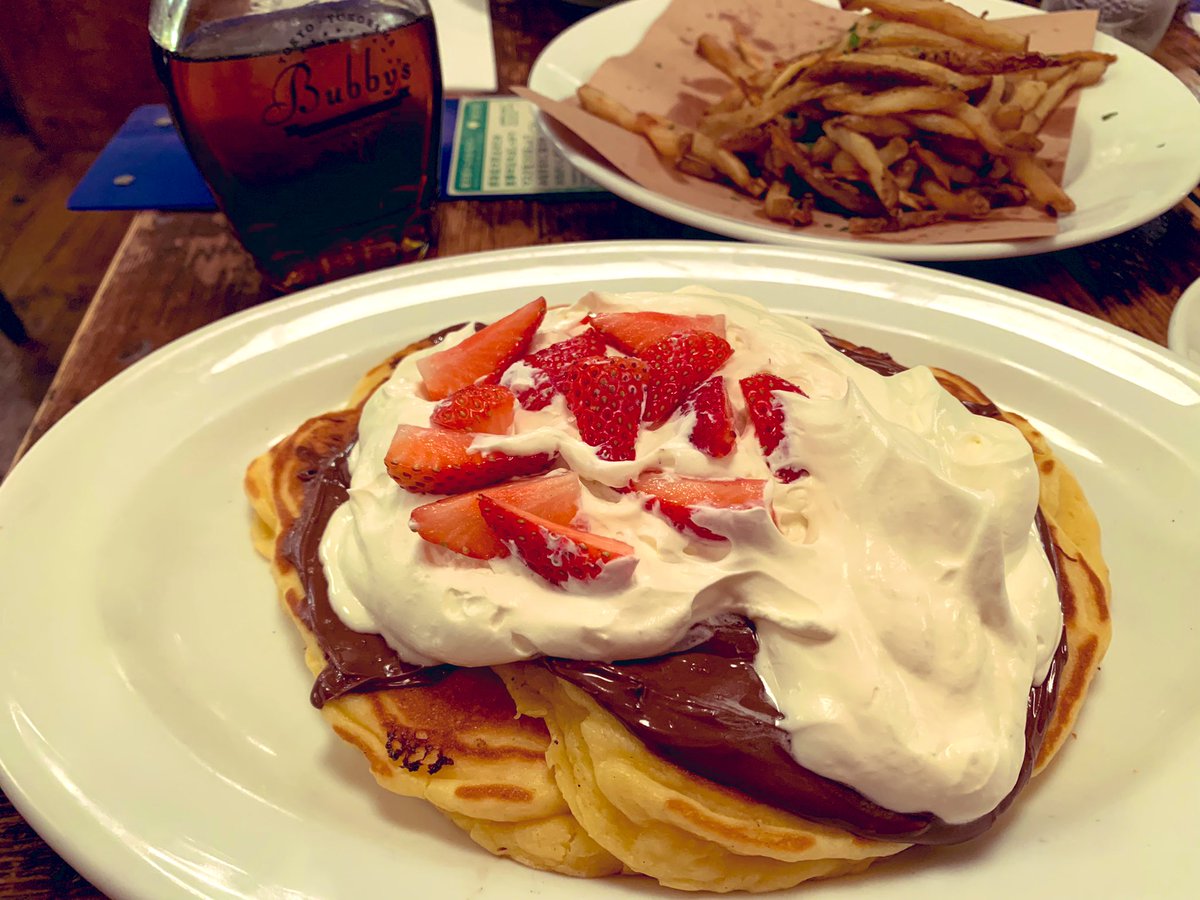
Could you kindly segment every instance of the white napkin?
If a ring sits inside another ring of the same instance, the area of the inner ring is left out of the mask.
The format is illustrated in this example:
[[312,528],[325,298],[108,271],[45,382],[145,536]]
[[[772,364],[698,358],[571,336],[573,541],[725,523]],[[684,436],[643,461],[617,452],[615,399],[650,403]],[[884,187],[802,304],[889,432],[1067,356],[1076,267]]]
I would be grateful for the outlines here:
[[447,92],[495,92],[498,85],[491,22],[488,0],[429,0],[436,26],[443,77],[443,89]]

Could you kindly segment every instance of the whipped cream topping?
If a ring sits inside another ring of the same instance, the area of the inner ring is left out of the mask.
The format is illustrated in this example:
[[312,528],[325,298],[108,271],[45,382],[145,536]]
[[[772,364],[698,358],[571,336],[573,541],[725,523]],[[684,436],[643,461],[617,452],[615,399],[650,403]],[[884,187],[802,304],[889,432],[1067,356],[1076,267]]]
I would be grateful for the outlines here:
[[[422,399],[416,359],[462,341],[473,329],[461,328],[436,347],[406,358],[365,406],[350,461],[350,496],[329,521],[321,546],[332,605],[349,628],[379,634],[407,662],[484,666],[546,655],[603,661],[654,656],[671,648],[692,624],[729,611],[752,619],[761,643],[755,667],[780,713],[796,762],[898,812],[931,812],[950,824],[971,821],[993,810],[1014,786],[1022,760],[1028,692],[1045,677],[1063,625],[1056,585],[1034,523],[1039,487],[1033,453],[1015,427],[967,412],[922,366],[886,378],[845,358],[798,318],[775,316],[753,301],[693,288],[670,294],[589,294],[570,307],[551,309],[534,341],[533,351],[580,333],[588,313],[648,310],[689,315],[724,314],[733,356],[721,369],[740,431],[735,452],[714,460],[689,444],[693,416],[677,414],[657,431],[641,430],[635,461],[605,461],[581,441],[561,395],[537,413],[517,409],[513,435],[480,435],[472,446],[518,455],[555,451],[585,484],[577,525],[633,545],[636,555],[611,562],[600,579],[554,587],[529,571],[517,557],[476,561],[422,540],[407,526],[411,509],[437,498],[403,491],[382,464],[397,424],[428,425],[434,402]],[[685,535],[643,505],[644,497],[612,491],[651,468],[698,478],[766,478],[765,508],[698,511],[696,522],[731,539],[719,543]],[[763,458],[736,380],[763,370],[789,379],[809,396],[779,392],[786,437],[769,461]],[[768,464],[806,469],[810,475],[788,485],[772,479]],[[514,388],[531,382],[532,371],[519,362],[501,380]]]

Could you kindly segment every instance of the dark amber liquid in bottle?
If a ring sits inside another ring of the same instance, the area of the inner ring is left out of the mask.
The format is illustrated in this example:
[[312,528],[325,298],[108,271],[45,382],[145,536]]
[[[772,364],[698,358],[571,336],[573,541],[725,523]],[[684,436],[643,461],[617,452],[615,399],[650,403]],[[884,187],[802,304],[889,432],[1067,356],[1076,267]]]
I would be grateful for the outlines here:
[[292,289],[423,256],[429,247],[440,139],[441,82],[432,17],[372,0],[345,0],[199,26],[175,52],[156,47],[156,59],[177,122],[192,155],[236,233],[270,283],[278,289]]

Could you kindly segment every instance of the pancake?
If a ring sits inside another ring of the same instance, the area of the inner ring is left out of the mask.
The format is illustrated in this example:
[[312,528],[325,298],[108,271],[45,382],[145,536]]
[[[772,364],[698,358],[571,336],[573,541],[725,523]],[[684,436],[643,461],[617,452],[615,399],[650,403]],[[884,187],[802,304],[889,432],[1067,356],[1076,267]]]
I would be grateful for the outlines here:
[[[1111,591],[1108,568],[1102,556],[1099,524],[1076,478],[1055,454],[1047,439],[1022,416],[999,409],[999,416],[1020,430],[1032,450],[1038,468],[1040,488],[1039,507],[1050,531],[1059,572],[1067,656],[1059,675],[1057,701],[1035,762],[1034,775],[1042,772],[1070,736],[1090,686],[1111,640],[1112,630],[1109,603]],[[938,368],[932,371],[946,389],[961,400],[983,404],[991,403],[981,390],[962,377]]]
[[[911,845],[907,841],[879,839],[793,814],[690,771],[653,751],[591,694],[538,661],[474,669],[405,667],[401,662],[389,678],[358,672],[352,659],[322,643],[309,603],[313,591],[297,563],[297,531],[313,524],[320,468],[336,465],[354,438],[361,405],[406,355],[434,343],[436,337],[412,345],[366,374],[345,409],[311,419],[249,465],[245,486],[256,515],[254,545],[270,563],[283,607],[304,638],[306,661],[317,681],[313,698],[335,733],[362,753],[380,786],[398,794],[428,800],[489,851],[534,867],[581,877],[640,872],[678,890],[768,891],[860,870]],[[1110,638],[1108,573],[1100,553],[1098,524],[1078,484],[1037,430],[1019,416],[994,409],[980,389],[953,373],[934,370],[943,386],[965,403],[987,408],[1019,429],[1033,450],[1040,478],[1040,509],[1058,567],[1066,653],[1056,673],[1056,702],[1041,730],[1041,745],[1030,767],[1042,772],[1069,735]],[[830,343],[848,355],[890,361],[889,357],[830,338]]]
[[[336,735],[362,752],[378,784],[393,793],[427,800],[491,852],[534,867],[577,876],[599,876],[621,871],[621,864],[586,835],[570,813],[554,781],[545,757],[550,741],[545,725],[536,718],[519,716],[499,677],[490,669],[456,669],[430,684],[346,694],[324,701],[320,711]],[[356,389],[347,409],[312,418],[251,463],[245,475],[245,488],[256,517],[253,527],[254,546],[269,562],[283,608],[304,639],[306,664],[316,678],[328,669],[327,658],[304,611],[305,589],[296,566],[287,558],[286,538],[308,501],[315,467],[337,455],[354,437],[358,408],[404,356],[431,343],[423,340],[367,373]]]
[[[636,739],[625,725],[583,690],[537,665],[516,664],[499,668],[522,713],[545,721],[554,739],[547,755],[568,805],[591,836],[631,868],[679,890],[768,891],[794,886],[802,881],[862,871],[874,860],[905,850],[909,844],[861,838],[839,828],[824,827],[750,799],[665,761]],[[1043,436],[1020,416],[997,410],[997,414],[1021,431],[1033,450],[1040,476],[1040,505],[1058,560],[1067,655],[1058,672],[1057,700],[1032,767],[1034,774],[1043,771],[1068,737],[1111,636],[1108,573],[1099,551],[1099,528],[1075,478],[1054,454]],[[933,370],[944,387],[961,400],[987,407],[991,402],[973,384],[950,372]]]

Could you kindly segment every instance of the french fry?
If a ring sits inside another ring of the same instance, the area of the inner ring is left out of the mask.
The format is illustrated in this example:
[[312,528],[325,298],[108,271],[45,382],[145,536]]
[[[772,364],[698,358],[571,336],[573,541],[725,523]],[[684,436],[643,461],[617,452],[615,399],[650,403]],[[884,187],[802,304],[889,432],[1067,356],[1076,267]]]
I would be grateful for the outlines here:
[[998,156],[1002,156],[1008,152],[1009,148],[1001,134],[992,123],[978,108],[964,102],[957,105],[952,111],[954,118],[965,125],[973,134],[986,151]]
[[717,170],[709,164],[693,156],[684,156],[676,165],[679,171],[700,178],[704,180],[713,181],[717,180],[718,176]]
[[1027,112],[1035,108],[1050,88],[1049,84],[1045,82],[1031,79],[1020,83],[1014,90],[1010,103],[1014,104],[1020,108],[1023,112]]
[[897,162],[907,156],[909,151],[909,143],[900,137],[894,137],[883,146],[878,149],[878,154],[884,165],[889,168]]
[[941,222],[947,218],[946,213],[939,210],[923,210],[919,211],[903,211],[892,217],[864,217],[852,219],[849,224],[849,233],[857,235],[873,234],[902,231],[909,228],[922,227]]
[[897,164],[894,170],[893,175],[899,190],[902,194],[907,193],[912,185],[920,166],[918,161],[912,157],[908,157]]
[[1023,53],[1027,50],[1028,38],[1005,28],[1001,24],[978,18],[960,8],[938,0],[840,0],[843,8],[852,10],[869,8],[878,15],[891,19],[927,27],[975,45],[1011,53]]
[[912,113],[904,115],[905,121],[917,129],[933,133],[946,135],[968,141],[973,141],[975,137],[974,132],[964,123],[952,116],[939,113]]
[[813,212],[815,199],[813,193],[805,193],[801,199],[794,214],[794,224],[806,225],[812,223],[813,219]]
[[722,148],[710,138],[703,134],[691,133],[691,151],[694,156],[708,164],[735,184],[740,189],[754,198],[763,194],[767,188],[766,184],[760,179],[752,177],[745,164],[733,153]]
[[1007,156],[1007,163],[1011,169],[1013,178],[1027,189],[1034,203],[1050,211],[1055,215],[1073,212],[1076,205],[1030,154],[1016,153]]
[[[944,134],[930,133],[924,143],[943,157],[965,167],[973,173],[983,171],[990,157],[972,137],[964,138]],[[956,123],[968,131],[961,123]]]
[[972,219],[985,217],[992,207],[989,201],[978,191],[968,188],[956,192],[941,185],[936,180],[926,180],[920,184],[921,193],[932,203],[933,207],[946,213],[948,217]]
[[1025,205],[1028,196],[1025,190],[1015,184],[1007,183],[987,184],[980,186],[978,190],[989,202],[993,208],[1000,208]]
[[1072,65],[1059,65],[1025,73],[1029,77],[1048,84],[1052,84],[1072,70]]
[[854,131],[827,124],[824,129],[827,136],[858,163],[866,173],[868,179],[878,199],[889,212],[894,211],[898,205],[898,190],[893,177],[870,139]]
[[851,155],[844,150],[839,149],[830,163],[829,168],[837,177],[852,180],[867,180],[866,172]]
[[769,99],[794,81],[806,70],[822,58],[823,52],[817,51],[799,57],[787,63],[775,76],[763,93],[763,99]]
[[813,163],[820,165],[830,165],[840,149],[826,135],[822,134],[813,144],[811,149],[809,155]]
[[961,39],[937,30],[908,22],[892,20],[872,14],[864,17],[855,31],[863,47],[900,47],[915,46],[944,49],[970,49],[975,46]]
[[987,85],[990,78],[977,75],[964,75],[944,66],[911,57],[889,53],[856,53],[822,60],[808,69],[805,76],[810,80],[824,83],[837,82],[864,82],[872,84],[926,84],[968,92]]
[[1080,54],[1083,58],[1078,68],[1076,76],[1076,86],[1081,87],[1091,86],[1100,80],[1109,65],[1116,61],[1116,57],[1109,54]]
[[993,116],[1000,105],[1006,88],[1006,82],[1003,75],[992,75],[987,93],[979,102],[978,107],[985,115]]
[[734,39],[735,50],[746,65],[752,70],[754,83],[758,84],[758,76],[768,68],[767,62],[759,51],[750,45],[745,34],[739,31],[735,34]]
[[739,109],[745,101],[745,95],[741,88],[734,86],[727,91],[713,106],[709,108],[708,114],[724,112],[730,112]]
[[597,89],[588,85],[582,85],[577,92],[577,96],[583,109],[595,116],[635,133],[639,133],[636,114],[608,95]]
[[1025,115],[1024,111],[1018,103],[1010,101],[995,111],[991,118],[995,127],[1003,131],[1013,131],[1019,129]]
[[1013,150],[1036,153],[1042,149],[1044,143],[1034,134],[1018,131],[1002,132],[1002,138],[1005,144]]
[[765,215],[772,220],[786,222],[790,224],[810,224],[812,220],[813,199],[811,194],[805,194],[799,203],[794,200],[786,183],[782,181],[775,181],[764,196],[763,208]]
[[660,156],[675,164],[691,149],[691,133],[676,124],[662,117],[640,113],[635,117],[633,130],[647,138]]
[[[969,184],[978,182],[978,172],[968,166],[946,162],[951,182],[959,184]],[[993,166],[992,171],[995,171],[997,166],[1002,165],[1003,161],[998,161]]]
[[794,203],[787,185],[785,181],[776,181],[770,185],[763,199],[763,211],[768,218],[778,221],[791,222]]
[[757,70],[746,62],[744,58],[735,51],[728,48],[713,34],[702,34],[697,42],[696,51],[706,62],[715,67],[733,81],[747,98],[756,103],[762,94],[753,84]]
[[1054,109],[1060,104],[1067,94],[1076,85],[1079,75],[1079,68],[1074,68],[1046,89],[1036,104],[1023,118],[1019,130],[1027,134],[1034,134],[1040,129],[1041,125]]
[[[994,75],[1020,73],[1052,66],[1056,60],[1041,54],[1007,54],[970,47],[966,50],[922,47],[890,48],[890,52],[910,56],[951,69],[962,75],[990,77]],[[877,52],[872,48],[868,53]]]
[[951,172],[951,166],[933,151],[923,146],[917,142],[913,142],[910,146],[912,154],[920,163],[926,167],[937,182],[947,189],[951,187],[953,179]]
[[1024,119],[1039,103],[1051,88],[1049,83],[1033,79],[1024,79],[1016,85],[1009,100],[995,112],[993,119],[995,126],[1002,131],[1019,130]]
[[870,94],[856,93],[844,94],[825,98],[822,102],[824,108],[831,111],[872,117],[893,116],[912,111],[941,111],[949,109],[967,99],[961,91],[950,88],[923,86],[894,88]]
[[909,138],[913,132],[912,126],[898,117],[844,115],[831,120],[842,126],[866,135],[882,138]]

